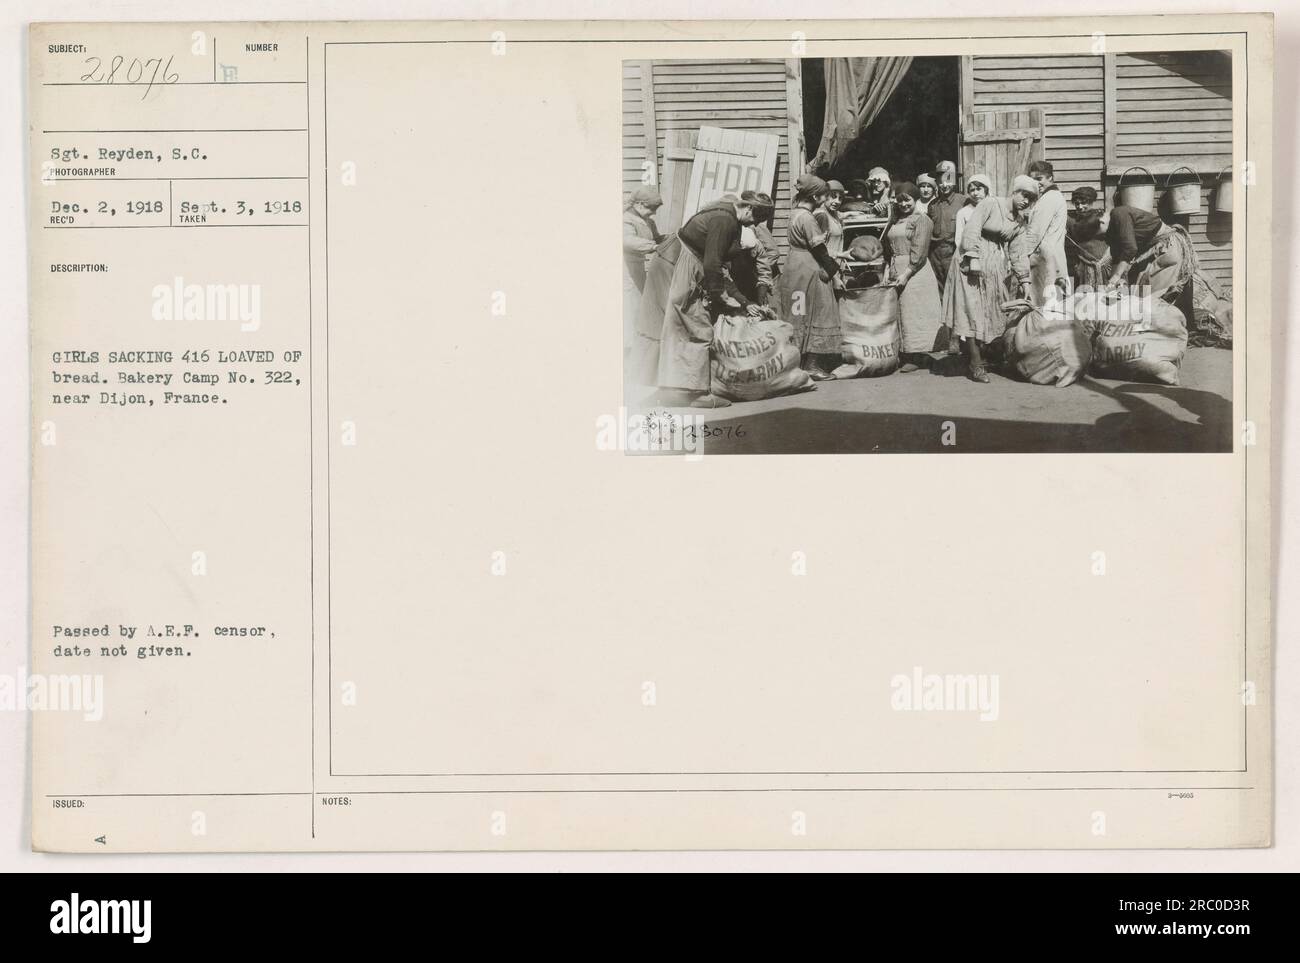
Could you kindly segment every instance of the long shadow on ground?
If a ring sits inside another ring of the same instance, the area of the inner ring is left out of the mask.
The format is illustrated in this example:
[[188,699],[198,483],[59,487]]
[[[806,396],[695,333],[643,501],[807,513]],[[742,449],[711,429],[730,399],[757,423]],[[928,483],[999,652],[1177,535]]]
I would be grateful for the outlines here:
[[[1229,452],[1232,444],[1231,402],[1211,392],[1174,386],[1128,383],[1113,388],[1091,379],[1083,379],[1072,390],[1090,390],[1106,396],[1126,410],[1104,415],[1091,424],[983,418],[967,416],[796,408],[748,413],[738,406],[713,413],[706,419],[711,431],[703,443],[704,454],[787,453],[913,453],[936,452],[989,453],[1080,452]],[[1196,417],[1196,421],[1180,420],[1143,396],[1160,396]],[[955,431],[955,444],[943,444],[949,424]]]

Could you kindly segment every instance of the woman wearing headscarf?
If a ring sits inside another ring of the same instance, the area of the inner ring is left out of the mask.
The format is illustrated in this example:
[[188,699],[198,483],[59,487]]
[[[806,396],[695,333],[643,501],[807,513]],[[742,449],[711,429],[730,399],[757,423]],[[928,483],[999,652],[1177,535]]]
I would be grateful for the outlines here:
[[663,239],[653,219],[654,214],[662,205],[663,201],[658,191],[652,186],[642,186],[631,192],[624,208],[623,223],[623,244],[624,258],[628,276],[638,292],[644,290],[646,261]]
[[1196,255],[1185,227],[1165,224],[1159,216],[1143,209],[1127,206],[1116,206],[1102,214],[1099,223],[1110,250],[1111,264],[1107,286],[1113,288],[1125,284],[1148,288],[1152,296],[1173,302],[1198,269]]
[[886,230],[885,244],[892,283],[898,288],[901,326],[900,372],[911,372],[930,365],[934,361],[930,352],[936,350],[943,326],[942,307],[936,280],[928,259],[932,223],[926,215],[916,210],[916,188],[909,182],[894,188],[895,217]]
[[788,228],[789,253],[779,278],[777,288],[781,316],[794,327],[794,342],[801,352],[801,365],[816,380],[827,380],[840,359],[841,333],[837,305],[833,285],[841,265],[826,249],[827,234],[815,214],[827,194],[827,183],[820,178],[806,173],[798,177],[794,186],[794,204]]
[[[966,224],[979,202],[992,195],[992,181],[985,174],[975,173],[968,176],[966,193],[962,195],[963,201],[954,218],[954,237],[960,240]],[[960,270],[947,270],[942,299],[944,319],[950,333],[948,349],[949,354],[960,354],[960,339],[955,332],[956,294]],[[934,242],[932,238],[932,256],[934,248]]]
[[891,181],[889,173],[881,167],[873,167],[867,177],[868,193],[864,199],[867,206],[867,213],[879,217],[888,217],[891,213]]
[[654,214],[662,205],[660,194],[654,187],[642,186],[631,192],[623,212],[623,251],[625,264],[624,285],[624,338],[625,356],[630,353],[634,342],[634,329],[642,293],[645,287],[647,262],[663,239],[653,219]]
[[988,176],[981,173],[975,173],[968,180],[964,204],[958,211],[955,218],[955,237],[960,238],[969,219],[980,202],[993,195],[992,180]]
[[838,257],[844,250],[844,230],[840,212],[846,192],[843,184],[836,180],[828,180],[826,197],[814,213],[827,236],[826,241],[827,251],[834,257]]
[[744,201],[736,195],[725,195],[717,201],[702,208],[684,223],[676,235],[680,245],[664,311],[658,370],[658,383],[665,396],[699,408],[728,407],[729,402],[711,393],[710,353],[713,337],[713,324],[719,314],[727,312],[727,263],[741,254],[741,229],[753,223],[753,203]]
[[1029,253],[1035,245],[1027,235],[1028,214],[1038,197],[1038,183],[1028,175],[1018,175],[1013,182],[1011,194],[1006,198],[991,196],[979,202],[967,219],[959,239],[956,256],[958,273],[954,310],[954,333],[966,339],[970,354],[970,379],[982,383],[989,383],[985,360],[985,347],[1005,331],[1006,321],[1001,305],[1012,298],[1028,298],[1030,285]]
[[937,181],[930,175],[924,172],[919,174],[916,180],[917,196],[915,204],[916,211],[922,214],[927,214],[929,202],[937,196]]

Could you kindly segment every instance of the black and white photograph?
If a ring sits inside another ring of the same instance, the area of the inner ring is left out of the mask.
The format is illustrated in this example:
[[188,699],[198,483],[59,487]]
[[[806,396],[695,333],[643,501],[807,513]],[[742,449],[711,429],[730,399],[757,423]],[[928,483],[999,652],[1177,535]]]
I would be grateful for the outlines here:
[[[895,12],[845,3],[534,4],[530,21],[508,5],[239,0],[220,10],[201,0],[61,0],[65,17],[18,0],[8,13],[10,245],[5,271],[9,481],[0,508],[9,575],[0,579],[0,868],[43,876],[11,916],[32,935],[165,946],[225,927],[234,946],[256,922],[330,943],[270,874],[370,875],[334,896],[362,924],[394,902],[374,875],[417,872],[946,872],[973,897],[892,886],[879,918],[929,935],[936,905],[957,909],[937,937],[1038,947],[1046,937],[1265,936],[1282,901],[1260,902],[1251,879],[1298,867],[1296,802],[1299,687],[1274,645],[1294,624],[1285,587],[1300,518],[1286,503],[1297,349],[1286,322],[1300,294],[1293,144],[1300,16],[998,1],[974,11],[918,0]],[[169,874],[262,873],[233,916]],[[970,886],[972,872],[1026,875],[1008,886]],[[1190,887],[1138,875],[1194,872]]]
[[698,448],[708,453],[1103,452],[1231,452],[1233,443],[1233,184],[1254,175],[1250,164],[1233,164],[1232,52],[1200,49],[1111,54],[1100,38],[1093,54],[635,60],[623,61],[624,391],[630,429],[644,425],[649,448]]

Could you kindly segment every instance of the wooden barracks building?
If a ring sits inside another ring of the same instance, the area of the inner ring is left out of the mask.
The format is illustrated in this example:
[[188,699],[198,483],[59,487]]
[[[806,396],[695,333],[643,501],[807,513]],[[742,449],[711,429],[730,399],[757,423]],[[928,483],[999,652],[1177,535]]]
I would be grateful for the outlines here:
[[[842,180],[865,177],[867,167],[879,164],[905,180],[950,155],[962,172],[983,171],[1003,194],[1030,158],[1051,161],[1063,193],[1090,184],[1111,205],[1118,184],[1154,184],[1158,210],[1167,221],[1186,225],[1196,248],[1202,272],[1228,288],[1231,284],[1231,192],[1218,186],[1232,181],[1232,62],[1227,51],[1190,51],[1147,54],[915,57],[879,116],[859,134],[860,145],[829,173]],[[642,172],[652,167],[666,203],[658,218],[661,230],[674,230],[694,203],[687,195],[701,126],[728,132],[728,150],[756,153],[775,143],[775,171],[770,189],[777,203],[772,232],[783,246],[791,203],[790,184],[817,149],[826,97],[820,60],[752,59],[628,61],[623,66],[623,194],[642,184]],[[1200,180],[1200,210],[1176,215],[1166,195],[1170,188]],[[906,120],[923,109],[939,110],[951,123]],[[766,136],[746,141],[742,132]]]

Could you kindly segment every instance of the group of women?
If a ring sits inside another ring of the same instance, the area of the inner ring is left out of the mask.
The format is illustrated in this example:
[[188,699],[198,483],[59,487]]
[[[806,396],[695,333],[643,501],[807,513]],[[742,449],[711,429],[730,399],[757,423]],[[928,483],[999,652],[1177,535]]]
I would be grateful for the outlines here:
[[[987,349],[1005,330],[1003,303],[1030,295],[1030,260],[1038,245],[1029,230],[1029,213],[1041,194],[1039,182],[1027,175],[1016,177],[1008,197],[993,196],[992,182],[981,173],[967,176],[967,194],[955,193],[955,165],[944,161],[933,176],[924,173],[913,183],[890,184],[888,173],[876,167],[869,176],[867,196],[853,196],[852,209],[869,211],[889,218],[882,237],[886,270],[881,283],[898,291],[901,333],[901,371],[908,372],[932,365],[936,351],[958,352],[961,342],[968,348],[970,378],[987,384]],[[846,205],[842,184],[803,173],[794,184],[794,209],[788,230],[789,253],[777,286],[780,314],[793,324],[803,366],[815,380],[827,380],[838,361],[841,342],[837,297],[844,288],[845,258],[840,210]],[[957,205],[952,237],[936,241],[935,224],[946,224],[931,207]]]
[[[624,213],[624,247],[635,325],[631,369],[635,382],[680,393],[682,402],[708,408],[727,404],[709,393],[709,359],[712,325],[719,314],[737,310],[774,313],[792,324],[802,366],[817,381],[832,379],[841,359],[842,334],[839,313],[851,264],[884,257],[879,285],[897,291],[901,333],[900,372],[931,367],[938,352],[966,353],[970,379],[984,384],[1006,328],[1009,302],[1024,300],[1039,308],[1070,289],[1071,278],[1090,287],[1133,285],[1171,301],[1187,287],[1198,266],[1190,237],[1183,226],[1165,224],[1155,212],[1122,205],[1098,213],[1092,210],[1097,191],[1087,186],[1074,191],[1072,217],[1046,160],[1034,160],[1025,174],[1014,177],[1007,196],[995,196],[992,179],[978,172],[967,175],[965,193],[956,192],[956,165],[945,160],[913,182],[893,183],[887,171],[875,167],[848,192],[842,183],[805,173],[795,180],[785,263],[779,265],[778,246],[764,225],[774,208],[767,194],[726,195],[697,212],[673,235],[662,237],[652,218],[662,201],[652,187],[634,191]],[[860,236],[846,249],[844,213],[852,210],[885,220],[880,242]]]
[[[906,373],[933,365],[937,351],[967,349],[970,378],[987,384],[987,349],[1006,329],[1002,304],[1030,293],[1030,261],[1039,248],[1032,236],[1029,214],[1040,195],[1040,181],[1028,176],[1015,177],[1009,197],[992,196],[993,183],[981,173],[967,176],[967,194],[956,193],[956,165],[945,161],[913,182],[894,184],[885,170],[876,167],[851,195],[840,182],[802,173],[795,182],[786,261],[778,266],[776,243],[761,233],[773,201],[763,194],[726,195],[691,216],[675,235],[660,236],[652,217],[662,201],[652,187],[634,192],[624,212],[624,254],[628,262],[629,330],[629,375],[635,384],[656,385],[663,400],[700,407],[721,407],[727,402],[710,394],[709,355],[713,322],[720,313],[773,311],[792,325],[803,368],[816,380],[828,380],[839,365],[842,339],[839,311],[849,260],[870,260],[883,252],[885,268],[880,284],[897,290],[901,331],[900,370]],[[860,211],[886,220],[879,247],[863,249],[860,238],[846,251],[843,211]],[[758,272],[737,270],[754,257],[761,261]]]

